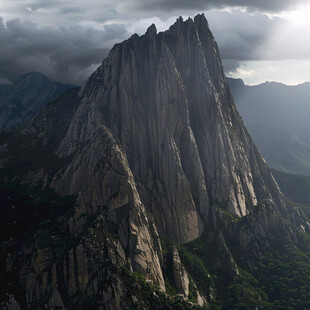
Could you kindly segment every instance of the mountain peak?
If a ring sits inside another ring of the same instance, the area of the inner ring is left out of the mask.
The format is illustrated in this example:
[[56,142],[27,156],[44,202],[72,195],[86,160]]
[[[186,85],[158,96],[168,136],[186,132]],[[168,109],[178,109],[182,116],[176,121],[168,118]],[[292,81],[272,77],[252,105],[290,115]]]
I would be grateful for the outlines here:
[[[88,81],[81,95],[85,104],[85,116],[91,104],[94,115],[94,120],[78,139],[73,142],[70,137],[76,137],[75,129],[86,124],[72,124],[72,131],[61,145],[58,153],[69,155],[79,148],[77,143],[85,143],[102,123],[111,130],[113,137],[120,143],[120,147],[126,151],[128,161],[138,184],[142,202],[148,211],[155,214],[155,221],[160,232],[179,242],[185,242],[195,239],[201,234],[210,206],[209,198],[220,202],[228,212],[244,217],[262,199],[272,198],[279,201],[280,196],[265,163],[253,145],[234,106],[223,71],[217,46],[204,15],[200,14],[193,19],[184,20],[181,16],[167,31],[156,34],[156,27],[152,24],[145,33],[153,38],[149,41],[143,36],[119,44],[111,52],[102,65]],[[160,196],[154,197],[150,188],[158,187],[162,188]],[[273,184],[262,191],[258,187],[257,178],[264,184]],[[252,149],[251,156],[245,155],[248,148]],[[152,209],[161,204],[161,212]],[[163,153],[167,163],[162,163]],[[217,149],[216,155],[209,151]],[[234,145],[239,145],[238,152]]]
[[208,23],[206,17],[204,13],[200,13],[202,14],[198,14],[194,17],[194,21],[202,21]]
[[157,30],[155,25],[154,23],[152,24],[148,27],[146,33],[144,34],[151,36],[155,35],[157,34]]
[[210,29],[209,28],[208,22],[204,14],[202,13],[203,14],[199,14],[194,17],[194,21],[196,25],[197,28],[204,28],[201,30],[205,31]]
[[183,21],[183,17],[181,16],[178,17],[180,18],[177,18],[176,22],[182,23]]

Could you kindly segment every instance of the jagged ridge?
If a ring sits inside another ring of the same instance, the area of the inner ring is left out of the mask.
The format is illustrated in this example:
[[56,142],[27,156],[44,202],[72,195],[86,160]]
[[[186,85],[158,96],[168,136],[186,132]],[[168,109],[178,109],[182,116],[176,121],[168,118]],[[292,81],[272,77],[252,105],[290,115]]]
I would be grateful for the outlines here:
[[[230,212],[242,216],[248,213],[259,201],[268,200],[281,204],[281,194],[266,165],[250,138],[234,105],[230,91],[225,80],[217,47],[204,16],[199,15],[184,22],[181,17],[167,32],[157,34],[154,25],[149,28],[144,36],[133,35],[129,40],[115,46],[99,68],[90,78],[80,93],[82,104],[73,119],[67,135],[57,150],[58,156],[68,156],[74,153],[80,144],[90,141],[94,132],[103,125],[109,128],[125,153],[142,201],[148,211],[153,214],[157,226],[160,232],[180,242],[186,242],[198,237],[207,221],[210,204],[216,201]],[[68,188],[60,181],[55,186],[60,194],[79,192],[79,188]],[[75,179],[85,177],[75,174],[68,177]]]

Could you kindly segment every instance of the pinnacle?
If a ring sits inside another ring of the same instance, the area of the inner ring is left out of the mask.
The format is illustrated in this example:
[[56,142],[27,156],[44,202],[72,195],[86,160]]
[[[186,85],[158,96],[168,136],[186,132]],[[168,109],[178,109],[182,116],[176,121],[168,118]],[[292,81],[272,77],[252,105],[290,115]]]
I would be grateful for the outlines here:
[[203,12],[202,14],[198,14],[194,17],[194,21],[196,24],[199,23],[206,23],[208,26],[208,22]]
[[157,33],[157,30],[155,25],[153,22],[153,24],[149,26],[146,32],[146,35],[151,35],[149,36],[154,35],[158,34]]

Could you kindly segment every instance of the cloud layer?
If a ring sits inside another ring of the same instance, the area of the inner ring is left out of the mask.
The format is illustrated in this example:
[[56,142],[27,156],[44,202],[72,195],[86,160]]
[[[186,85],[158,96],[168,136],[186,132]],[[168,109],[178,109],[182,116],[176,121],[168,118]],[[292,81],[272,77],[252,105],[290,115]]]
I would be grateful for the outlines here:
[[271,19],[264,14],[258,13],[251,15],[244,13],[239,10],[236,10],[232,12],[212,11],[206,15],[211,29],[219,46],[221,56],[224,66],[225,72],[233,71],[240,66],[240,62],[252,60],[260,60],[262,57],[262,51],[265,42],[274,28],[278,26],[282,21],[278,18]]
[[107,54],[112,44],[127,37],[127,31],[124,25],[113,24],[107,25],[101,30],[79,26],[65,27],[46,27],[40,28],[32,22],[22,21],[18,19],[7,21],[6,26],[1,19],[0,22],[0,79],[5,79],[12,80],[18,75],[34,70],[42,72],[54,80],[79,84],[91,73]]
[[[81,84],[87,77],[100,63],[114,43],[121,42],[135,32],[142,34],[153,21],[161,31],[167,29],[178,15],[193,16],[204,10],[211,29],[218,43],[226,74],[235,71],[248,61],[306,58],[310,55],[310,43],[306,42],[300,34],[301,28],[291,28],[287,20],[272,13],[291,9],[308,0],[196,0],[192,1],[184,0],[113,0],[91,0],[87,2],[83,0],[20,0],[16,1],[8,0],[1,0],[0,9],[3,19],[0,18],[0,82],[12,80],[17,76],[26,72],[35,70],[40,71],[52,79],[75,84]],[[227,9],[227,7],[243,7],[243,9]]]
[[146,0],[142,1],[138,0],[131,0],[127,1],[120,1],[119,8],[125,11],[126,10],[153,12],[175,12],[181,10],[200,11],[212,9],[221,9],[229,7],[232,8],[241,7],[245,8],[249,11],[258,11],[256,10],[267,12],[279,12],[284,10],[288,10],[294,8],[298,6],[298,4],[302,3],[306,0],[232,0],[196,0],[192,1],[184,0]]

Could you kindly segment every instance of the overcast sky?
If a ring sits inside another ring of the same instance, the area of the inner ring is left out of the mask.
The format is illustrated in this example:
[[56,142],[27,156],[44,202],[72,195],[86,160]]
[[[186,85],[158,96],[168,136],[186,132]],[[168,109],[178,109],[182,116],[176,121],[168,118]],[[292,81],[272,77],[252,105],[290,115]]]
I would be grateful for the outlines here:
[[289,84],[297,84],[310,80],[310,5],[308,0],[112,0],[0,0],[0,83],[10,82],[18,75],[31,71],[40,71],[53,80],[76,84],[80,84],[97,68],[112,46],[135,33],[142,34],[151,23],[155,23],[159,31],[168,29],[178,16],[193,17],[198,13],[204,12],[209,22],[210,27],[218,43],[226,75],[243,78],[247,84],[256,84],[266,81],[277,81]]

